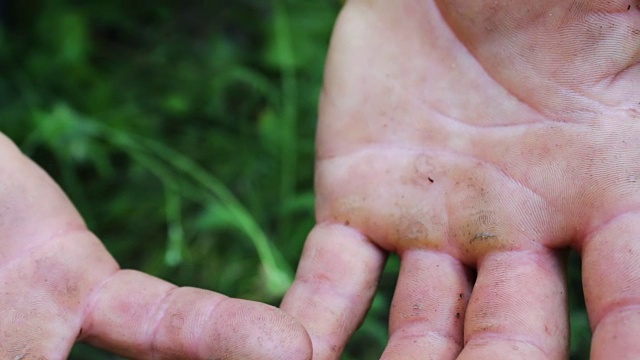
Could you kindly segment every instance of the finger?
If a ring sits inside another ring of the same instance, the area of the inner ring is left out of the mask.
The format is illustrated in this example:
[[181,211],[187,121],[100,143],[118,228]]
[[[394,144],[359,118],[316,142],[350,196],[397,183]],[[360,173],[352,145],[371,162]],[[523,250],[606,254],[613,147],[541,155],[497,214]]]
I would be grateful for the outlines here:
[[387,359],[455,359],[462,349],[464,316],[467,301],[471,290],[465,267],[458,261],[445,254],[422,250],[414,250],[403,253],[399,277],[391,308],[390,321],[390,339],[382,358]]
[[307,360],[311,358],[311,345],[305,330],[288,315],[274,307],[259,303],[233,299],[212,292],[191,288],[180,288],[161,280],[136,271],[120,271],[105,283],[93,296],[93,301],[88,310],[79,339],[130,358],[139,359],[157,358],[164,359],[301,359]]
[[362,321],[375,293],[378,279],[385,261],[385,254],[362,235],[353,229],[342,225],[325,224],[316,226],[308,236],[294,283],[283,300],[281,308],[291,314],[303,324],[309,333],[313,346],[313,360],[338,359],[347,341]]
[[523,251],[497,253],[489,255],[480,261],[477,280],[467,310],[465,324],[465,346],[458,359],[559,359],[568,357],[568,322],[567,295],[563,263],[555,253],[547,250],[539,252]]
[[637,338],[640,331],[640,220],[637,213],[624,215],[611,221],[586,238],[582,251],[583,261],[583,280],[585,299],[593,333],[591,358],[595,360],[602,359],[636,359],[640,354],[640,343]]

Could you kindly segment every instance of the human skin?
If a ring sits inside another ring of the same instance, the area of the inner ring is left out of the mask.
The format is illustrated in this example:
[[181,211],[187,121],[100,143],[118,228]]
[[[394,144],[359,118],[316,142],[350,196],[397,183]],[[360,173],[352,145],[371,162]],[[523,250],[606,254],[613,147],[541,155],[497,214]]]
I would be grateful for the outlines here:
[[317,224],[308,237],[294,284],[285,297],[281,307],[302,322],[312,338],[314,360],[337,359],[370,305],[388,252],[398,253],[402,263],[390,313],[390,338],[382,359],[567,359],[569,334],[564,250],[573,246],[582,256],[584,293],[593,335],[591,359],[630,359],[640,357],[640,92],[640,0],[608,1],[349,0],[337,22],[327,62],[320,109],[316,162]]
[[209,291],[192,288],[180,288],[157,278],[133,270],[121,270],[96,236],[88,230],[80,216],[58,186],[39,168],[21,153],[10,140],[0,133],[0,332],[0,359],[66,359],[75,341],[85,341],[131,359],[283,359],[309,360],[311,351],[309,338],[302,326],[291,317],[277,308],[256,302],[234,299]]

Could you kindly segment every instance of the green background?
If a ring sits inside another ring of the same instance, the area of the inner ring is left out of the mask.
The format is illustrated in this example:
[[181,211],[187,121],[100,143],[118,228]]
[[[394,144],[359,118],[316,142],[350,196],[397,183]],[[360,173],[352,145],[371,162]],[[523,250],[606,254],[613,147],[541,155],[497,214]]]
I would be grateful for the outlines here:
[[[123,267],[139,269],[176,283],[215,290],[228,295],[278,304],[292,277],[306,234],[313,225],[313,158],[317,103],[330,33],[341,4],[338,0],[134,1],[92,1],[30,0],[22,1],[0,1],[0,74],[0,128],[60,183],[97,234]],[[399,263],[396,257],[391,257],[381,280],[380,291],[367,318],[345,352],[343,359],[378,359],[386,342],[388,312]],[[571,289],[572,359],[587,359],[590,335],[582,297],[578,256],[571,255],[568,275]],[[114,359],[118,357],[84,345],[77,345],[71,359]]]

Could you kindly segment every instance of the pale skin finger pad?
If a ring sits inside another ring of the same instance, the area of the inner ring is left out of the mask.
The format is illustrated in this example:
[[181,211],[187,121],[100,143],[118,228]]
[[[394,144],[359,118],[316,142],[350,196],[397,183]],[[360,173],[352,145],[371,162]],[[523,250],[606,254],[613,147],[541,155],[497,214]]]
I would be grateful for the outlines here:
[[382,359],[417,359],[426,354],[436,359],[454,359],[462,348],[464,315],[471,288],[464,266],[456,260],[445,254],[426,250],[413,250],[401,254],[402,263],[390,314],[390,339]]
[[640,234],[640,213],[628,213],[610,221],[587,238],[583,248],[583,278],[585,298],[590,320],[594,333],[592,352],[592,359],[625,359],[632,354],[637,357],[640,352],[640,343],[637,338],[640,333],[640,242],[638,238]]
[[528,354],[537,352],[553,359],[566,357],[568,352],[568,312],[566,304],[566,286],[564,276],[564,264],[554,252],[549,250],[536,252],[511,252],[492,254],[481,261],[478,271],[478,277],[467,310],[465,321],[465,348],[462,353],[466,358],[475,359],[476,354],[487,354],[494,353],[505,344],[514,344],[518,349],[513,352],[514,358],[520,358],[520,351],[524,351]]
[[281,307],[304,325],[312,339],[314,355],[314,360],[338,359],[348,339],[360,324],[371,302],[376,290],[378,278],[385,260],[385,254],[356,230],[339,224],[319,224],[312,230],[307,239],[294,283],[284,298]]
[[640,343],[639,339],[640,331],[640,306],[637,307],[624,309],[612,314],[601,321],[593,334],[591,356],[591,360],[606,360],[610,359],[623,360],[630,360],[637,359],[640,355]]

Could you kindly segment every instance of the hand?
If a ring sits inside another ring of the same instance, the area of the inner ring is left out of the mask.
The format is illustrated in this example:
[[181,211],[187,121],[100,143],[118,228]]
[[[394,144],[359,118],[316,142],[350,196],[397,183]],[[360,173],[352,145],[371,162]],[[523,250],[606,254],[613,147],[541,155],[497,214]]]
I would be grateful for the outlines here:
[[383,359],[559,359],[568,357],[568,316],[563,249],[572,246],[582,255],[584,292],[593,333],[592,359],[627,359],[640,357],[640,163],[640,1],[588,1],[350,0],[336,25],[326,69],[317,144],[317,225],[309,235],[294,284],[281,307],[299,319],[311,334],[315,359],[336,359],[369,307],[387,252],[398,252],[402,265],[390,313],[390,338]]
[[0,359],[65,359],[75,341],[84,341],[130,358],[141,359],[310,359],[310,341],[303,328],[289,316],[274,307],[254,302],[232,299],[212,292],[191,288],[181,288],[139,272],[119,269],[117,264],[96,237],[87,230],[81,218],[66,197],[47,175],[19,152],[13,144],[0,134],[0,294]]

